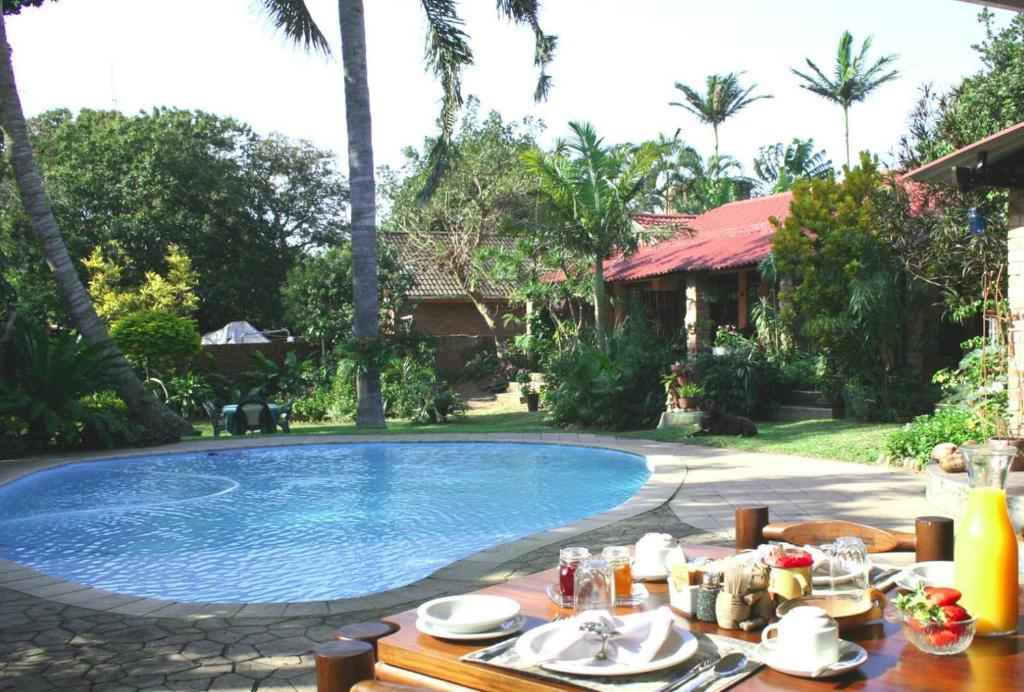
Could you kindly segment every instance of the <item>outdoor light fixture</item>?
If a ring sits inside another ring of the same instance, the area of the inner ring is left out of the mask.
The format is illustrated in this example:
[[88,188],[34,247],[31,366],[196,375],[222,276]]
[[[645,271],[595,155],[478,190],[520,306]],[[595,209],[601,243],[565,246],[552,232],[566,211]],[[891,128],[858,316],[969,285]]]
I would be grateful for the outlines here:
[[976,207],[970,207],[967,212],[967,216],[969,232],[975,236],[979,236],[983,235],[986,227],[985,220],[983,216]]

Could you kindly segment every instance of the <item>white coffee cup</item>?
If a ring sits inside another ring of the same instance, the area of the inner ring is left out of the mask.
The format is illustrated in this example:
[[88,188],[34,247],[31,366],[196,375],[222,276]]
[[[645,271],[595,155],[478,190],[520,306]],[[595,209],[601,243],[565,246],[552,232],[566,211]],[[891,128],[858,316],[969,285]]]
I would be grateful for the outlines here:
[[[768,625],[762,632],[762,645],[774,655],[798,667],[813,670],[829,665],[837,661],[839,656],[838,649],[839,636],[837,624],[824,609],[814,606],[800,606],[789,611],[779,622]],[[773,631],[777,634],[773,639],[768,637]]]

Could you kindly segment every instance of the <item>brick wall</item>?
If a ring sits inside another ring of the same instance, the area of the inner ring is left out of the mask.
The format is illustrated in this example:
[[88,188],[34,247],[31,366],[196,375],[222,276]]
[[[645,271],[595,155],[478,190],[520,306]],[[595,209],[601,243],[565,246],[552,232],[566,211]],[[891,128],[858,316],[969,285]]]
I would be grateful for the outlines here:
[[252,369],[250,358],[252,353],[259,351],[278,364],[282,364],[288,352],[295,351],[300,359],[308,356],[319,347],[305,342],[297,341],[295,342],[284,342],[229,344],[218,345],[208,344],[202,345],[200,353],[194,361],[211,372],[219,373],[235,382],[241,382],[245,371]]
[[[413,329],[420,333],[438,338],[439,352],[436,366],[439,371],[450,374],[459,370],[473,355],[482,350],[493,349],[493,338],[486,323],[474,305],[469,300],[426,300],[415,305],[411,312]],[[495,301],[487,303],[495,312],[500,339],[509,339],[523,332],[522,324],[504,325],[503,316],[510,311],[506,301]],[[522,310],[511,310],[522,317]]]

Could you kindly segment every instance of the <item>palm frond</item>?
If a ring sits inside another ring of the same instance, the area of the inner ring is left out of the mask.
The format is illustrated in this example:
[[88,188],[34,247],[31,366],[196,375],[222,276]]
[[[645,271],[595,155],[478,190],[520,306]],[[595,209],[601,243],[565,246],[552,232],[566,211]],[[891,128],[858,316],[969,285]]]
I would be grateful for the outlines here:
[[289,38],[302,46],[305,50],[309,50],[327,55],[331,53],[329,45],[325,37],[312,17],[304,0],[259,0],[262,10],[274,27],[280,30]]
[[538,17],[540,4],[537,0],[497,0],[497,7],[499,12],[516,23],[527,24],[531,27],[535,37],[535,45],[534,64],[539,70],[538,82],[534,94],[535,101],[546,100],[551,86],[551,79],[545,70],[553,59],[558,37],[544,33],[540,26]]

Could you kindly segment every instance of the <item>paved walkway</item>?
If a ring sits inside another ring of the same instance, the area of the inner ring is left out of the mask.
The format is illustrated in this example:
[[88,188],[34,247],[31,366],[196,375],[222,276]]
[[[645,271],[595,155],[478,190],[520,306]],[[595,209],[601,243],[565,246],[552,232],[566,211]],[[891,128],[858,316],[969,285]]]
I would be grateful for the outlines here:
[[[693,542],[731,542],[733,506],[752,502],[769,504],[774,521],[840,516],[895,528],[911,528],[914,516],[934,512],[923,501],[923,476],[851,464],[633,440],[549,433],[525,435],[487,435],[485,439],[511,439],[606,446],[644,454],[656,468],[655,480],[624,506],[612,512],[474,555],[410,586],[368,598],[320,604],[266,604],[265,610],[237,604],[181,605],[93,593],[85,588],[68,592],[67,582],[22,572],[24,568],[9,563],[0,566],[0,690],[31,692],[38,690],[127,690],[152,689],[315,690],[315,676],[311,651],[317,643],[328,640],[336,627],[404,610],[437,595],[462,592],[552,566],[559,546],[571,541],[594,546],[630,542],[648,531],[665,531]],[[27,462],[0,462],[0,483],[35,468],[68,461],[65,457]],[[280,437],[221,442],[228,446],[298,443],[301,439]],[[181,450],[202,448],[211,443],[190,443],[174,447]],[[409,441],[435,439],[439,436],[410,436]],[[318,436],[307,441],[317,443],[335,441]],[[358,438],[346,437],[336,441],[353,442]]]

